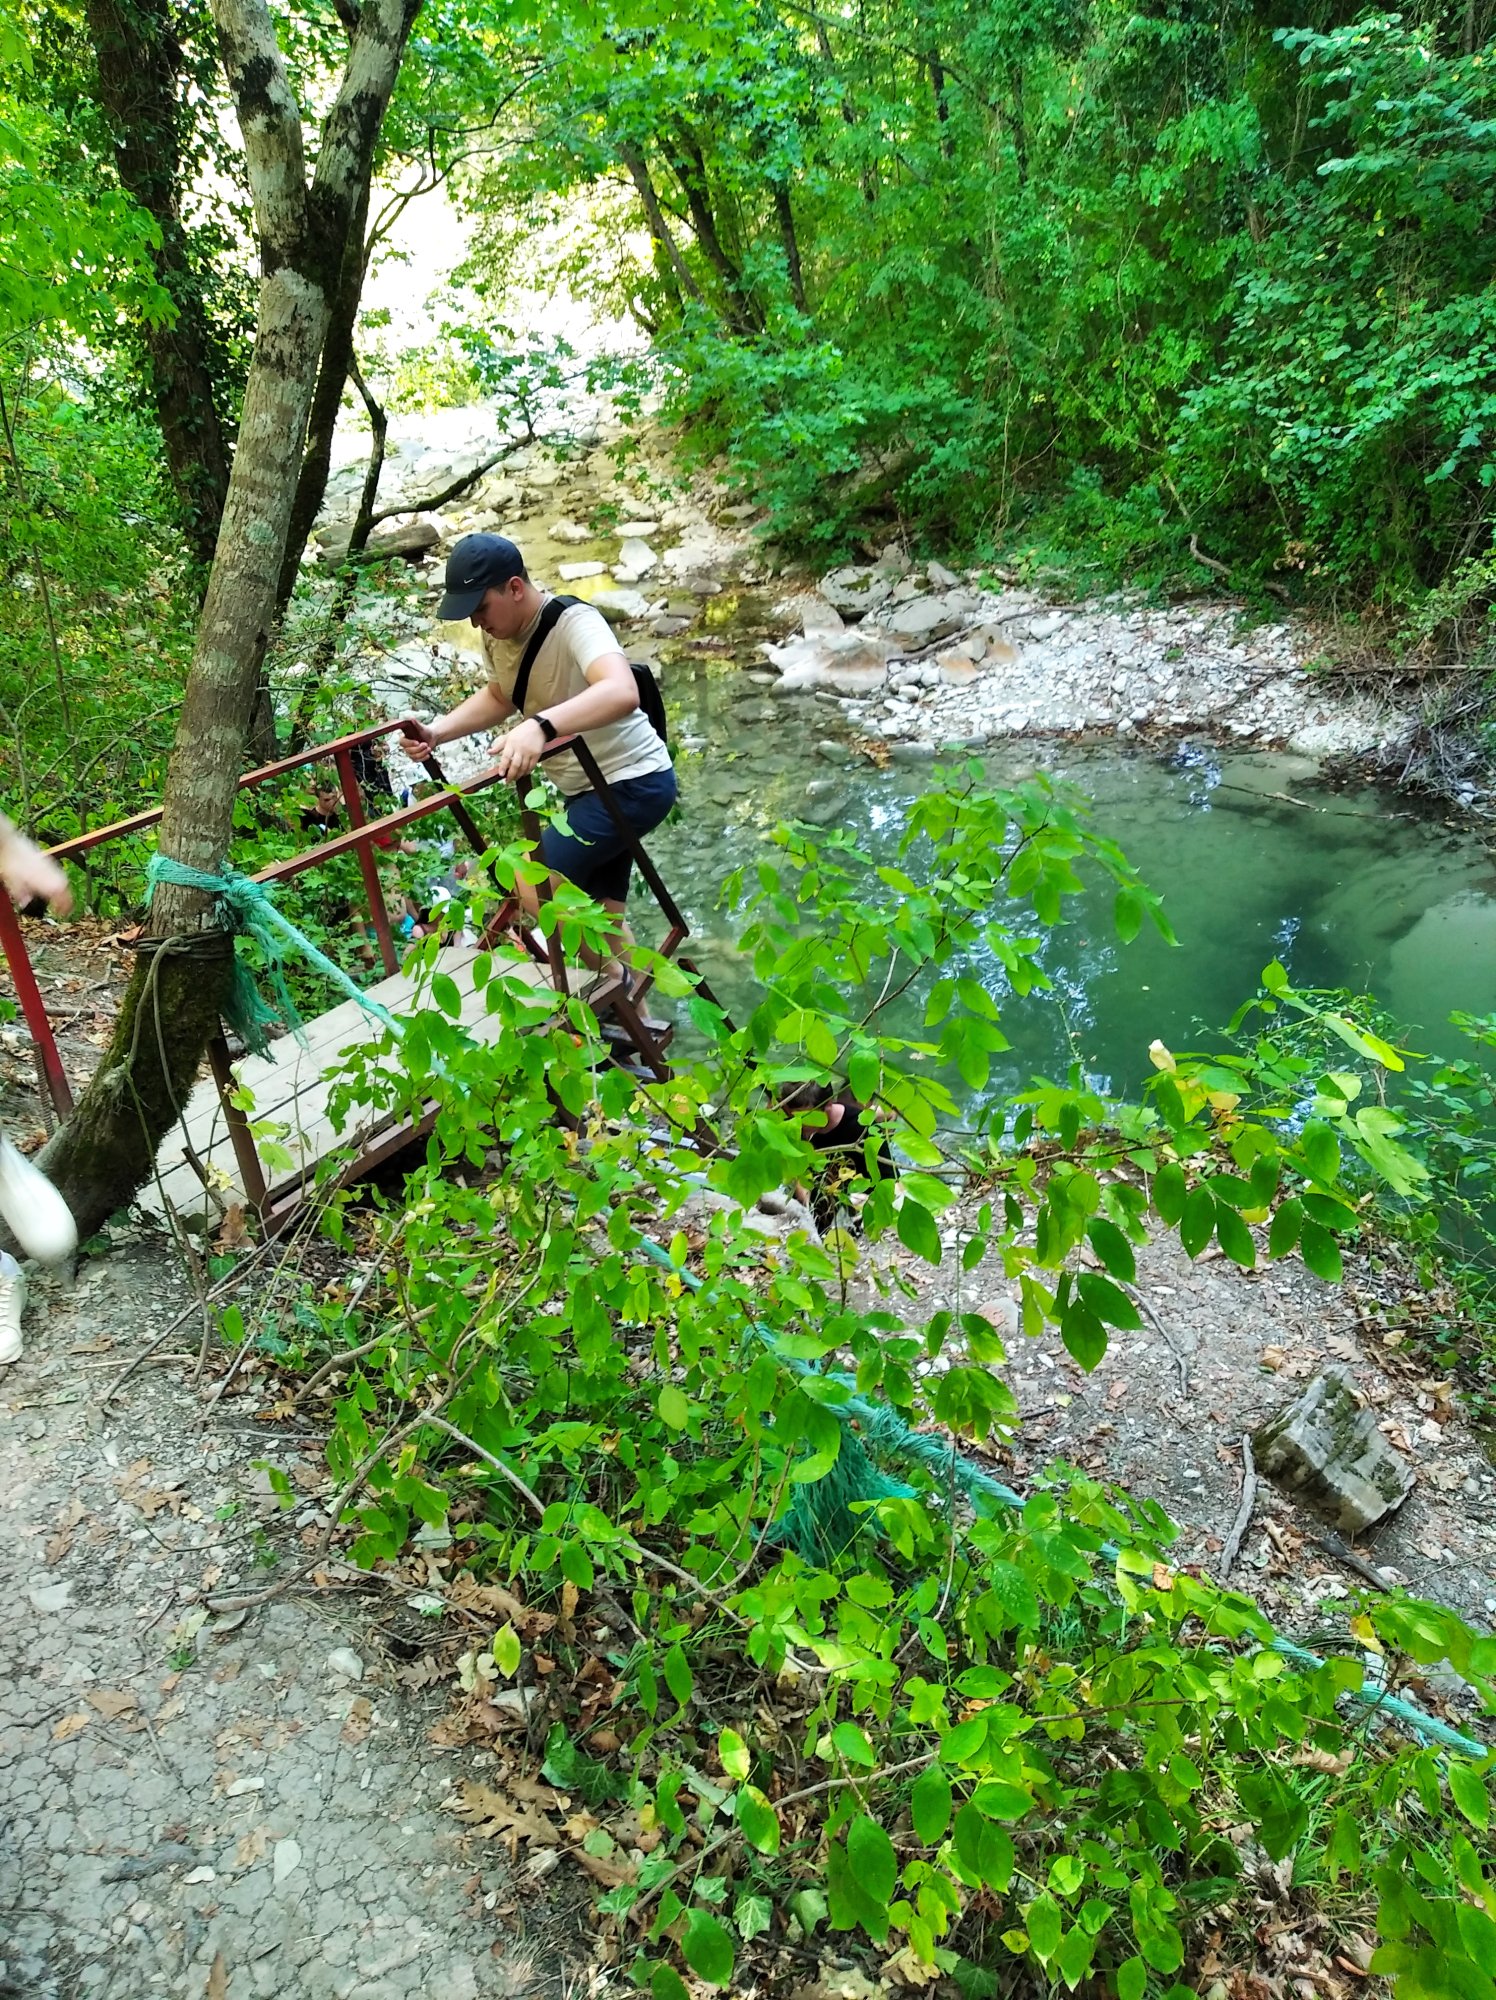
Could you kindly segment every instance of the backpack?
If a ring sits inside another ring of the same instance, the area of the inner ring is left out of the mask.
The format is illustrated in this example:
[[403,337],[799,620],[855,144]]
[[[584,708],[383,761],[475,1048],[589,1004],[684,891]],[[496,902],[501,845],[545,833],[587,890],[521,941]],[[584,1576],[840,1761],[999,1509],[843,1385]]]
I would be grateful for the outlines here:
[[[531,671],[542,645],[566,610],[585,600],[569,595],[560,594],[551,597],[543,608],[534,633],[523,654],[516,677],[512,699],[515,709],[523,715]],[[639,707],[662,742],[668,743],[668,724],[662,693],[657,680],[650,666],[630,661],[639,700]]]

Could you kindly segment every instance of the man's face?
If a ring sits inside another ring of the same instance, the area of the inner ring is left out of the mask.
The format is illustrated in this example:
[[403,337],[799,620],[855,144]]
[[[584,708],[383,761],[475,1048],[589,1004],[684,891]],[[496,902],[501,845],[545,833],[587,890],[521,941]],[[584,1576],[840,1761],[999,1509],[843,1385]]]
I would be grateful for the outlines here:
[[491,587],[471,615],[470,621],[474,627],[500,640],[508,640],[517,636],[527,621],[524,581],[519,578],[512,578],[502,585]]

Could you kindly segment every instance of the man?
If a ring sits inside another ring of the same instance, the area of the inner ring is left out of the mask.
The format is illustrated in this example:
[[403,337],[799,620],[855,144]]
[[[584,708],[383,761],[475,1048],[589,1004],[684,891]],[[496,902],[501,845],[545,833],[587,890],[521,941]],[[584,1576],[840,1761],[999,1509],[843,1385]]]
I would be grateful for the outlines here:
[[[523,718],[499,743],[495,762],[502,777],[517,781],[530,773],[550,744],[582,735],[623,817],[636,836],[645,836],[665,818],[676,800],[676,780],[668,750],[640,706],[633,670],[603,616],[587,604],[565,608],[538,647],[523,695]],[[459,737],[492,728],[518,711],[513,698],[522,659],[552,595],[531,583],[519,547],[497,534],[472,534],[457,543],[446,567],[446,592],[438,614],[444,622],[467,618],[481,633],[491,676],[488,685],[433,722],[408,726],[400,747],[418,761]],[[565,827],[546,826],[541,855],[554,874],[582,887],[619,920],[606,954],[582,953],[597,975],[585,995],[595,1006],[631,984],[628,968],[616,957],[630,934],[623,920],[631,867],[629,848],[575,756],[558,755],[546,767],[565,800]],[[518,892],[532,914],[539,908],[534,889],[526,883]]]
[[[76,1229],[70,1212],[58,1191],[0,1134],[0,1215],[25,1253],[46,1263],[61,1263],[76,1250]],[[18,908],[49,901],[62,915],[72,907],[72,896],[62,869],[15,830],[0,814],[0,879]],[[0,1250],[0,1368],[16,1361],[22,1352],[21,1320],[26,1298],[26,1280],[14,1258]]]

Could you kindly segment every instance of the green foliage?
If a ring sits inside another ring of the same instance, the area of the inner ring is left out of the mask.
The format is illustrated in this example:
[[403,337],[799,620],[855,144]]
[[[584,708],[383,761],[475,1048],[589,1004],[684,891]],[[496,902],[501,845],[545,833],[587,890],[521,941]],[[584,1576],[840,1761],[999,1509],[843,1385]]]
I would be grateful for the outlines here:
[[[1311,0],[1293,12],[1231,4],[1134,9],[1072,1],[922,6],[914,33],[905,10],[873,3],[844,18],[721,0],[704,10],[620,0],[607,9],[511,10],[493,61],[523,81],[503,153],[476,173],[473,199],[485,219],[548,221],[580,187],[598,191],[592,231],[573,232],[567,279],[601,288],[652,331],[669,401],[700,458],[725,453],[734,478],[774,508],[776,532],[835,544],[891,512],[922,536],[1051,551],[1069,563],[1203,584],[1191,538],[1246,577],[1402,602],[1489,554],[1495,354],[1489,280],[1496,144],[1489,17],[1452,3],[1381,15]],[[620,249],[619,188],[632,189],[634,227],[655,203],[646,262]],[[527,237],[491,228],[496,269]]]
[[[443,1525],[478,1571],[539,1601],[595,1591],[628,1610],[635,1641],[616,1655],[615,1757],[597,1765],[557,1723],[544,1772],[565,1789],[626,1804],[650,1839],[603,1902],[637,1944],[636,1975],[658,1995],[731,1981],[752,1941],[777,1925],[863,1941],[952,1973],[980,1949],[1073,1990],[1091,1976],[1138,1996],[1180,1979],[1260,1853],[1381,1909],[1382,1948],[1402,1993],[1479,1994],[1492,1890],[1470,1840],[1487,1808],[1484,1769],[1352,1725],[1365,1650],[1381,1654],[1383,1700],[1408,1672],[1444,1657],[1496,1709],[1496,1646],[1441,1609],[1394,1597],[1360,1611],[1327,1665],[1285,1658],[1256,1606],[1167,1560],[1173,1529],[1161,1509],[1054,1466],[1017,1505],[977,1484],[970,1506],[951,1506],[951,1444],[1001,1433],[1014,1417],[994,1328],[970,1311],[912,1317],[896,1271],[880,1296],[859,1241],[843,1230],[765,1250],[729,1208],[691,1238],[681,1212],[702,1180],[740,1204],[807,1171],[813,1159],[782,1086],[848,1076],[893,1139],[898,1177],[856,1176],[865,1235],[905,1237],[905,1210],[922,1212],[915,1251],[1018,1282],[1026,1332],[1051,1324],[1088,1365],[1136,1315],[1128,1293],[1136,1246],[1159,1229],[1251,1259],[1331,1249],[1355,1219],[1331,1119],[1295,1124],[1271,1057],[1186,1058],[1155,1047],[1158,1072],[1142,1106],[1111,1110],[1078,1086],[1041,1080],[973,1132],[958,1129],[941,1064],[982,1066],[1001,1033],[998,999],[962,970],[977,944],[996,955],[1014,992],[1042,985],[1035,939],[1093,870],[1160,926],[1161,908],[1077,801],[1042,785],[998,793],[957,772],[913,807],[898,864],[878,870],[848,840],[780,829],[776,854],[739,885],[761,1000],[736,1032],[662,960],[653,969],[690,1010],[708,1052],[658,1084],[607,1067],[580,1002],[556,1014],[498,951],[478,962],[475,981],[505,1033],[477,1047],[442,1008],[433,946],[421,947],[436,1003],[413,1012],[400,1041],[351,1056],[330,1100],[334,1117],[438,1105],[425,1162],[373,1217],[376,1256],[399,1276],[385,1308],[333,1329],[329,1461],[359,1562],[393,1560],[422,1523]],[[930,981],[929,1026],[919,1040],[880,1031],[882,1002],[915,980]],[[568,889],[546,911],[567,946],[602,935],[603,913]],[[510,1622],[493,1635],[497,1667],[517,1672],[524,1650]],[[691,1135],[727,1121],[735,1144],[704,1163]],[[795,1688],[801,1719],[787,1736],[766,1691]],[[339,1241],[351,1226],[346,1193],[329,1196],[324,1226]],[[501,881],[527,865],[514,847],[494,855]],[[1275,973],[1266,998],[1298,1016]]]

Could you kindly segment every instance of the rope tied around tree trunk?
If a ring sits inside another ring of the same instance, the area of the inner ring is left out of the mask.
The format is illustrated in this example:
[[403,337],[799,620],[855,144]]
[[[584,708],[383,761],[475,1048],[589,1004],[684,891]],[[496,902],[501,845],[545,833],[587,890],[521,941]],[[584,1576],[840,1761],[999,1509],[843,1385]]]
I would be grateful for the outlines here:
[[[226,866],[215,872],[194,869],[157,852],[148,863],[148,904],[160,882],[202,891],[215,897],[215,917],[223,931],[252,940],[262,959],[259,976],[235,949],[229,990],[221,1009],[225,1021],[252,1053],[264,1057],[269,1051],[272,1030],[285,1028],[301,1038],[304,1027],[284,972],[288,947],[399,1038],[401,1025],[385,1007],[370,998],[335,961],[319,949],[276,907],[271,888]],[[261,991],[260,979],[269,990],[269,998]]]

